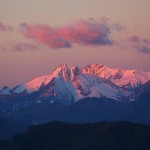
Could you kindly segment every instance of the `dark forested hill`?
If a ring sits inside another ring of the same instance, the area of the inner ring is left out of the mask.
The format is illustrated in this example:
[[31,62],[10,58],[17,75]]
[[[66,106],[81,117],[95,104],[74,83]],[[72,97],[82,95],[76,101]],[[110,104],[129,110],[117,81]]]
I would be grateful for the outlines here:
[[35,126],[30,127],[25,133],[15,136],[12,140],[4,141],[0,141],[0,150],[56,150],[150,150],[150,126],[126,122],[113,122],[115,123],[108,122],[104,122],[89,124],[71,124],[59,122],[54,121],[46,124]]

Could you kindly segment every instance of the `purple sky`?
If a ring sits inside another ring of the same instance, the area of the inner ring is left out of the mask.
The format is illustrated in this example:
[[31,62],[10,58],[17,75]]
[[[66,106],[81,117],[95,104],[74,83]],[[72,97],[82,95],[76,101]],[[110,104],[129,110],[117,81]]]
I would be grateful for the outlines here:
[[150,71],[150,4],[150,0],[110,0],[112,1],[104,0],[58,0],[12,0],[14,1],[6,0],[1,0],[0,3],[0,88],[6,85],[13,87],[18,84],[23,83],[33,78],[41,75],[50,74],[58,64],[66,62],[70,66],[76,66],[83,67],[90,63],[100,63],[113,68],[137,69],[145,71]]

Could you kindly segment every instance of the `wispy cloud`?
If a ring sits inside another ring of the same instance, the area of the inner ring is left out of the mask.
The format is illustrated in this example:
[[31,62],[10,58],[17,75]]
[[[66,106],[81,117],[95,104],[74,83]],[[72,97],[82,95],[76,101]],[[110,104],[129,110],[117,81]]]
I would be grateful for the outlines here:
[[112,29],[118,31],[119,32],[125,30],[127,28],[125,26],[119,23],[113,23],[111,26]]
[[150,47],[145,46],[142,46],[137,48],[139,50],[137,51],[145,54],[150,54]]
[[140,39],[137,35],[133,35],[129,37],[128,40],[130,42],[136,43],[140,43],[141,40]]
[[132,47],[133,47],[139,52],[145,54],[150,54],[150,44],[149,39],[140,37],[141,36],[133,35],[128,38],[128,43],[129,41],[132,45]]
[[94,19],[90,19],[86,20],[81,19],[71,24],[61,27],[53,28],[49,26],[45,25],[38,25],[40,24],[33,25],[25,23],[21,24],[22,34],[28,38],[34,39],[36,41],[48,46],[48,47],[53,48],[70,48],[74,42],[75,43],[82,45],[87,45],[98,46],[103,45],[103,46],[107,45],[111,45],[113,44],[113,40],[111,40],[109,36],[111,33],[111,27],[108,25],[106,21],[102,21],[98,20],[98,21]]
[[5,23],[0,22],[0,31],[12,31],[13,28],[11,26],[7,25],[3,24]]
[[33,50],[37,50],[40,48],[38,46],[32,43],[26,43],[22,42],[18,43],[20,42],[16,42],[14,43],[10,43],[10,46],[11,50],[16,51],[22,51]]

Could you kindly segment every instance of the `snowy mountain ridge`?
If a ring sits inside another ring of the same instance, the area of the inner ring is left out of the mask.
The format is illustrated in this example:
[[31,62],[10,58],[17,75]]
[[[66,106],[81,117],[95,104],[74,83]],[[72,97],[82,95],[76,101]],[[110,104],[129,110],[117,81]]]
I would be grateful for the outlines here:
[[133,90],[138,88],[150,80],[150,72],[145,72],[134,70],[115,69],[111,69],[107,67],[100,64],[91,64],[87,66],[83,69],[81,69],[78,67],[69,67],[65,64],[63,63],[56,67],[56,68],[52,74],[39,77],[35,78],[28,82],[23,84],[19,85],[12,89],[7,88],[3,88],[0,92],[0,95],[10,95],[14,93],[16,94],[25,93],[30,94],[34,92],[40,92],[40,98],[45,97],[57,97],[58,99],[62,99],[66,101],[67,104],[69,99],[69,103],[77,101],[80,99],[87,97],[98,97],[96,98],[103,97],[112,98],[118,100],[123,97],[127,97],[131,95],[132,94],[131,89]]
[[112,69],[107,67],[100,64],[90,64],[84,68],[82,72],[84,73],[96,75],[102,78],[108,79],[109,80],[115,84],[120,87],[124,87],[133,89],[139,86],[140,85],[144,84],[150,80],[150,72],[146,72],[135,70],[117,69]]

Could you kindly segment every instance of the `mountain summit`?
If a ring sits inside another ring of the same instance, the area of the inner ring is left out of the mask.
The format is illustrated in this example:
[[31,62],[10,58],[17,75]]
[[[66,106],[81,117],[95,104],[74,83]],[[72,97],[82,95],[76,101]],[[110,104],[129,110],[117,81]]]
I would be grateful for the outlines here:
[[61,64],[55,69],[54,74],[55,72],[57,77],[59,75],[63,80],[67,82],[67,81],[71,81],[72,80],[77,76],[78,76],[80,72],[80,68],[78,67],[68,67],[67,64],[63,63]]

